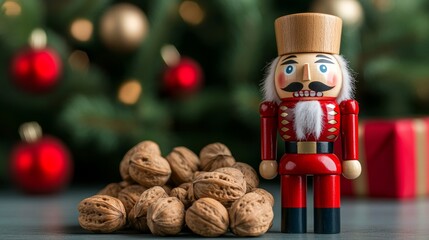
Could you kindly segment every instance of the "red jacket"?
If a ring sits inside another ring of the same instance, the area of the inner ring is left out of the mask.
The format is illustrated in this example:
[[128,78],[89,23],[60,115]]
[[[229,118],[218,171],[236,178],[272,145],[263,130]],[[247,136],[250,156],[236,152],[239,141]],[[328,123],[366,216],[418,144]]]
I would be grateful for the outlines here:
[[[343,152],[343,159],[354,160],[358,160],[358,103],[353,100],[345,100],[339,106],[333,98],[322,98],[318,100],[322,108],[323,113],[323,128],[320,136],[317,140],[314,135],[308,135],[305,141],[326,142],[334,142],[341,133]],[[293,99],[283,101],[278,105],[274,102],[264,102],[260,104],[261,127],[261,160],[275,160],[277,153],[277,131],[285,142],[305,142],[303,141],[298,141],[295,132],[294,126],[293,109],[298,101]],[[305,156],[290,156],[290,159],[297,157],[301,158]],[[282,166],[279,167],[281,173],[282,171]],[[286,163],[280,163],[280,166]],[[329,168],[328,165],[323,168]]]

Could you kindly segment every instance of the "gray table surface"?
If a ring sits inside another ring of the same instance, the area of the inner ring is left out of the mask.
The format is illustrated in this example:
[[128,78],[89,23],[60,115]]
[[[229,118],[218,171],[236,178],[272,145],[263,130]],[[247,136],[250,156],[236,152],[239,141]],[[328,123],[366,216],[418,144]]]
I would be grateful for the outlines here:
[[[276,195],[275,216],[273,227],[259,239],[392,239],[429,239],[429,198],[402,201],[392,200],[348,199],[343,197],[341,214],[342,220],[342,230],[341,234],[323,235],[313,233],[312,211],[310,206],[308,212],[308,234],[286,234],[280,233],[280,220],[279,187],[278,183],[270,184],[265,183],[261,185]],[[76,209],[79,201],[96,193],[98,188],[71,188],[61,194],[49,196],[28,196],[15,191],[0,190],[0,239],[31,239],[35,240],[80,239],[127,239],[146,238],[155,239],[156,237],[150,234],[142,234],[130,231],[123,231],[112,234],[97,234],[86,231],[79,226],[77,219],[78,213]],[[198,238],[198,236],[188,233],[184,233],[174,238]],[[229,233],[221,238],[231,238],[236,237]],[[308,206],[312,205],[312,198],[308,196]]]

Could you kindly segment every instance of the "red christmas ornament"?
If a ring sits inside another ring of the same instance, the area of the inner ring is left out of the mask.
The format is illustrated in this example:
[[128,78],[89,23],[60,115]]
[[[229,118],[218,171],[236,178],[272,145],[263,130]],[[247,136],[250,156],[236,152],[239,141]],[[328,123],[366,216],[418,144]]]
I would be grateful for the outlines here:
[[11,68],[13,80],[17,86],[26,91],[37,93],[38,92],[45,92],[51,90],[57,83],[61,72],[62,66],[60,58],[56,52],[52,49],[44,48],[46,49],[34,49],[30,48],[22,51],[15,56],[12,61],[12,66]]
[[13,80],[17,86],[28,92],[36,93],[45,92],[51,90],[57,83],[61,73],[62,67],[61,59],[55,50],[46,47],[47,40],[46,33],[40,29],[35,29],[30,36],[29,43],[30,47],[23,50],[13,57],[11,65],[11,72]]
[[165,71],[163,80],[164,86],[165,91],[172,95],[177,96],[189,95],[196,92],[201,86],[202,82],[202,70],[199,64],[195,61],[189,58],[182,58],[179,63],[169,68]]
[[70,181],[72,173],[72,163],[70,159],[70,155],[67,149],[61,141],[56,138],[49,136],[41,137],[41,128],[36,122],[24,123],[20,128],[20,134],[24,141],[16,145],[11,154],[11,169],[12,179],[20,189],[27,193],[38,194],[52,193],[57,192],[64,188]]

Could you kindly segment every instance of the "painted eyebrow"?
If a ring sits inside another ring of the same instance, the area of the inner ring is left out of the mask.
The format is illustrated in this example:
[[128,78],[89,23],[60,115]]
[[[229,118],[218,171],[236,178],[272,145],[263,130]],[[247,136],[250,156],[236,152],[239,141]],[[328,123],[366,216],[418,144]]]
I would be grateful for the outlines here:
[[314,62],[317,63],[324,63],[335,64],[333,62],[325,59],[321,59]]
[[297,64],[298,62],[294,60],[287,60],[289,61],[282,62],[281,65],[293,64]]
[[333,60],[331,58],[325,55],[318,54],[317,56],[316,54],[316,57],[328,59]]
[[287,57],[282,60],[282,64],[281,65],[289,64],[293,63],[297,63],[297,62],[293,60],[285,61],[292,58],[296,58],[298,56],[294,55],[291,55]]

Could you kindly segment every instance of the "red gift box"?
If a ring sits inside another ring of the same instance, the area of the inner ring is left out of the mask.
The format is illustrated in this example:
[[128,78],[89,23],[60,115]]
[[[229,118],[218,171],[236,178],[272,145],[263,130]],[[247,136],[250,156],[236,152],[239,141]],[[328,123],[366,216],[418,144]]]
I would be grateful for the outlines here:
[[[359,127],[359,156],[362,167],[362,173],[360,177],[354,180],[348,180],[342,177],[341,188],[342,195],[355,196],[380,197],[391,198],[410,198],[420,196],[425,196],[429,194],[429,119],[400,119],[398,120],[374,120],[362,122]],[[341,152],[340,144],[337,144],[336,153],[341,157]]]

